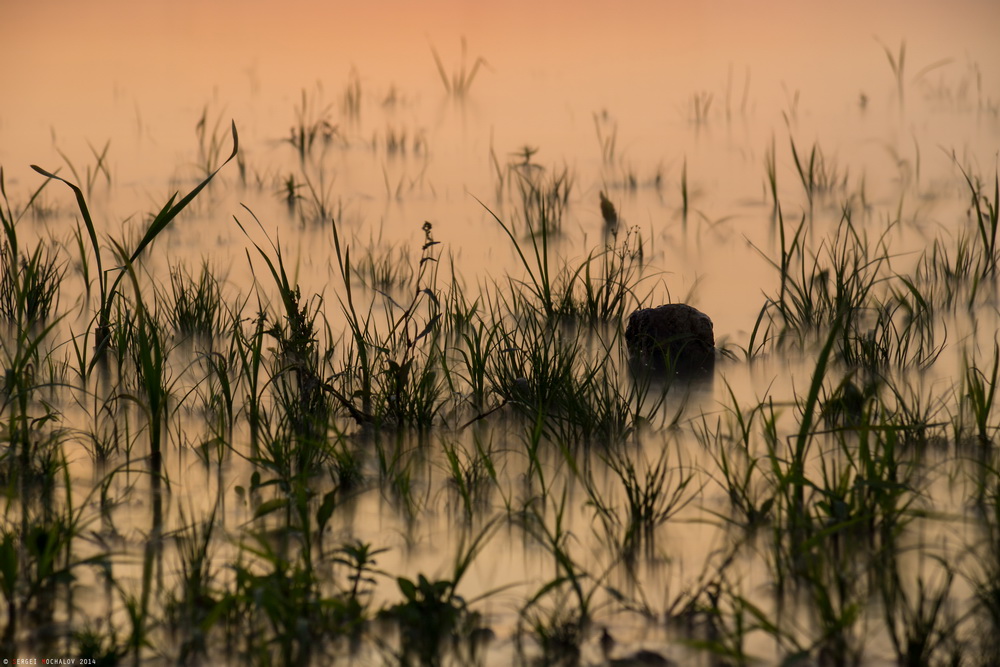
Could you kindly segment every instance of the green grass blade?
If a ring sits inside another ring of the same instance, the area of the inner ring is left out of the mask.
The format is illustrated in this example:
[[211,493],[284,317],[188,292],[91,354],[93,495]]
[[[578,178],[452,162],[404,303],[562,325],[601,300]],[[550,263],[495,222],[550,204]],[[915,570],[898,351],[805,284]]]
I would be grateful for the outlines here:
[[218,172],[238,154],[238,136],[235,121],[232,121],[232,127],[233,149],[229,157],[182,199],[175,204],[171,205],[176,194],[152,221],[146,233],[137,245],[130,256],[130,261],[134,262],[141,253],[194,198],[205,188]]
[[83,193],[81,189],[75,184],[51,172],[49,172],[35,165],[30,165],[33,170],[48,178],[60,181],[70,187],[74,193],[90,239],[97,263],[99,280],[100,280],[102,292],[102,301],[105,293],[105,280],[102,266],[99,243],[97,237],[94,223]]

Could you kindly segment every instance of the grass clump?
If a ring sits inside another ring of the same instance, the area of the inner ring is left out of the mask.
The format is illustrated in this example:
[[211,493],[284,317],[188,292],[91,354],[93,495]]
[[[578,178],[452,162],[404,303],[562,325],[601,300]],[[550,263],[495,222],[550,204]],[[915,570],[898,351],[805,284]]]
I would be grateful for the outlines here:
[[3,228],[4,237],[0,245],[0,317],[17,329],[38,323],[44,323],[57,308],[60,284],[65,273],[65,266],[60,262],[57,251],[53,245],[40,242],[29,253],[22,250],[19,244],[17,225],[24,213],[29,210],[43,189],[44,184],[34,192],[23,210],[15,216],[7,196],[3,171],[0,167],[0,195],[4,199],[0,209],[0,224]]
[[[126,273],[121,270],[115,271],[116,275],[112,280],[103,268],[101,248],[97,238],[96,228],[83,192],[78,186],[62,178],[32,164],[32,169],[47,178],[63,182],[73,191],[90,240],[96,266],[100,292],[95,330],[95,338],[98,351],[94,358],[95,363],[109,342],[111,334],[111,315],[121,281]],[[234,121],[232,127],[233,150],[228,158],[186,195],[178,201],[174,194],[152,219],[142,236],[131,251],[123,251],[122,254],[129,264],[136,262],[144,251],[194,199],[207,186],[222,167],[233,159],[238,153],[238,137]],[[84,265],[89,264],[89,260],[82,256],[81,260]]]
[[[323,664],[336,659],[436,665],[511,660],[486,654],[491,596],[478,581],[497,562],[511,593],[500,610],[514,610],[500,645],[522,663],[583,664],[663,659],[645,646],[614,646],[619,613],[675,660],[739,665],[771,662],[852,665],[887,657],[901,664],[989,664],[997,650],[997,389],[1000,348],[989,336],[995,323],[996,193],[965,169],[953,175],[969,212],[953,235],[929,240],[919,257],[889,252],[897,234],[926,229],[923,208],[904,218],[902,202],[879,223],[878,202],[848,191],[848,176],[815,141],[808,153],[791,141],[790,165],[804,212],[786,223],[773,140],[765,153],[764,205],[773,208],[772,287],[767,290],[742,364],[721,360],[711,377],[691,379],[629,372],[621,321],[660,294],[649,262],[663,259],[648,242],[666,238],[679,255],[732,223],[688,214],[712,179],[689,191],[687,160],[677,156],[681,191],[643,192],[630,166],[617,184],[618,125],[595,115],[602,174],[585,188],[590,207],[578,206],[576,172],[540,168],[530,145],[497,171],[497,203],[487,217],[514,263],[509,274],[465,282],[436,222],[411,226],[415,243],[393,246],[349,230],[331,175],[328,146],[343,139],[328,108],[304,93],[289,139],[295,164],[257,175],[258,195],[274,184],[306,246],[326,237],[336,261],[314,292],[285,239],[269,234],[248,205],[236,220],[247,236],[253,286],[232,298],[217,265],[171,263],[164,281],[142,269],[142,255],[226,164],[219,127],[204,112],[198,126],[200,180],[187,196],[175,196],[128,241],[99,236],[86,199],[107,171],[105,152],[93,151],[99,166],[69,183],[82,218],[73,235],[85,294],[72,313],[60,312],[59,284],[67,274],[60,244],[31,246],[22,222],[45,182],[19,214],[4,198],[0,313],[10,334],[0,337],[0,641],[6,655],[41,649],[118,661],[210,662],[233,655],[246,662]],[[424,138],[391,118],[378,158],[427,153]],[[647,195],[663,197],[654,238],[626,225]],[[338,107],[359,134],[361,100],[360,80],[353,74]],[[466,96],[481,63],[448,77],[435,54],[449,96]],[[412,561],[451,549],[457,555],[443,572]],[[697,125],[711,121],[711,93],[693,98]],[[591,222],[598,242],[574,246],[573,225]],[[387,205],[403,210],[403,187],[392,188],[385,170]],[[612,201],[607,188],[627,188],[625,200]],[[901,184],[922,196],[920,177]]]
[[489,523],[466,545],[461,545],[453,566],[451,578],[432,581],[420,573],[414,581],[402,576],[395,579],[404,600],[381,610],[380,616],[396,623],[401,635],[401,652],[399,656],[401,664],[410,664],[413,660],[422,665],[437,665],[443,663],[444,649],[455,645],[457,655],[474,661],[478,645],[486,630],[482,627],[480,615],[469,608],[470,603],[457,593],[457,588],[475,557],[492,536],[494,523]]
[[164,319],[181,338],[197,337],[210,342],[215,337],[216,333],[225,329],[224,324],[227,318],[219,280],[207,261],[202,263],[196,278],[182,266],[175,266],[170,269],[169,293],[157,294],[157,302],[163,302]]
[[450,77],[436,49],[431,45],[431,51],[440,77],[448,95],[460,99],[467,95],[479,71],[480,67],[484,66],[489,67],[484,57],[477,57],[470,67],[466,66],[467,44],[464,36],[461,41],[461,60],[460,64]]

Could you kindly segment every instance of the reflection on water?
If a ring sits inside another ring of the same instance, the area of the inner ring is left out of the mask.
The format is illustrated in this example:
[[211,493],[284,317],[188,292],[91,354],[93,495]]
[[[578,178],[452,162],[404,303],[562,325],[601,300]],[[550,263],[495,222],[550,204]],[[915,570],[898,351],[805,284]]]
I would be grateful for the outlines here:
[[[318,662],[354,649],[364,662],[435,661],[438,634],[465,640],[449,659],[502,665],[533,659],[597,664],[647,649],[685,664],[808,655],[818,664],[889,663],[918,644],[905,642],[929,614],[925,655],[989,655],[971,628],[1000,626],[988,599],[997,563],[982,546],[998,536],[994,388],[996,384],[996,165],[1000,76],[994,3],[762,4],[602,3],[312,3],[301,0],[275,7],[261,3],[29,3],[7,8],[0,147],[5,193],[4,476],[9,491],[0,557],[6,613],[3,655],[37,658],[36,645],[73,655],[188,660],[201,655]],[[690,303],[713,318],[718,359],[710,378],[649,377],[628,373],[621,321],[634,307]],[[188,193],[224,161],[232,146],[231,118],[239,131],[240,152],[124,273],[120,269],[172,192]],[[47,322],[27,326],[33,247],[50,247],[60,292]],[[31,163],[79,185],[95,220],[97,252],[71,190],[42,178]]]

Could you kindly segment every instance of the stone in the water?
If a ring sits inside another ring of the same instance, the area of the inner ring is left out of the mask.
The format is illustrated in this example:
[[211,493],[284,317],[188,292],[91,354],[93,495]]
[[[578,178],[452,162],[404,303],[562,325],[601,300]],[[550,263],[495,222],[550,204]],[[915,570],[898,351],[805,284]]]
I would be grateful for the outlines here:
[[712,321],[706,314],[686,304],[668,304],[653,308],[644,308],[635,311],[629,316],[625,333],[625,341],[633,362],[658,371],[670,370],[679,373],[693,373],[709,371],[714,367],[715,355],[715,341]]

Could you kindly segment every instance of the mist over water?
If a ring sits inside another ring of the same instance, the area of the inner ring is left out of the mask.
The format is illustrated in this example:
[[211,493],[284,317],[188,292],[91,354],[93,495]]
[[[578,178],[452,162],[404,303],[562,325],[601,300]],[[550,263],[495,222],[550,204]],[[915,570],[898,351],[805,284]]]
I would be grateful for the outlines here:
[[[895,664],[923,596],[945,591],[929,656],[987,665],[990,646],[975,635],[998,618],[986,602],[998,525],[996,423],[996,168],[1000,136],[1000,9],[990,2],[794,3],[508,3],[108,2],[22,4],[5,8],[0,142],[6,209],[22,253],[41,244],[59,257],[59,299],[41,327],[4,312],[3,479],[8,488],[1,550],[22,565],[10,578],[1,658],[108,654],[166,663],[194,659],[325,663],[354,649],[359,663],[434,662],[417,637],[432,582],[457,617],[442,662],[608,664],[648,649],[684,665],[805,656],[815,664]],[[708,379],[645,378],[628,372],[622,321],[633,308],[688,302],[713,318],[718,363]],[[89,207],[107,277],[123,276],[104,348],[98,344],[100,285],[94,250],[72,190],[43,177],[32,164],[79,185]],[[240,151],[126,270],[114,242],[131,251],[173,193],[187,194],[226,161],[236,126]],[[53,510],[78,519],[56,559],[72,577],[44,572],[34,537],[54,526]],[[196,335],[178,318],[199,282],[222,305]],[[184,598],[198,542],[209,546],[202,598]],[[588,284],[622,296],[597,317],[583,306]],[[351,569],[361,544],[382,552]],[[613,205],[620,225],[609,230],[601,195]],[[547,288],[569,294],[561,305],[544,300]]]

